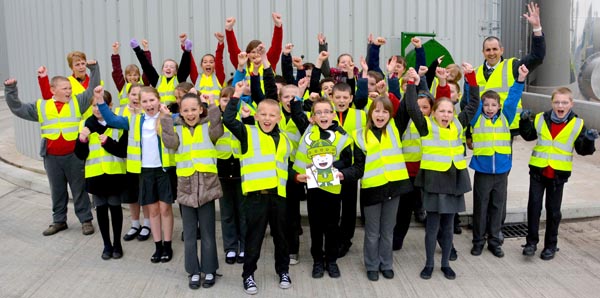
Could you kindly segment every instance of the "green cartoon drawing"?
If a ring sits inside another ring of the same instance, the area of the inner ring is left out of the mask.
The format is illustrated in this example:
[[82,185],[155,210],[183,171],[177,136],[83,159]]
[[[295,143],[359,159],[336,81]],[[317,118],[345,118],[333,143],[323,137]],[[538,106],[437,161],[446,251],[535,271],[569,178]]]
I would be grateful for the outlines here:
[[313,188],[331,186],[340,184],[339,178],[337,176],[338,170],[332,165],[338,149],[332,144],[335,140],[335,133],[331,131],[328,131],[330,136],[328,139],[311,140],[311,132],[305,136],[304,140],[308,147],[307,154],[308,158],[312,161],[312,165],[306,169],[306,173],[309,178],[307,181],[307,188]]

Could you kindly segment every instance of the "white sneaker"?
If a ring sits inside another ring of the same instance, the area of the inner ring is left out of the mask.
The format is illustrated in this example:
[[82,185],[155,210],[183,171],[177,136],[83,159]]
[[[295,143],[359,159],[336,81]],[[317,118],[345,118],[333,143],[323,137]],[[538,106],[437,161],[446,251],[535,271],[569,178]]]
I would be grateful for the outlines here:
[[291,287],[291,283],[292,283],[289,273],[285,272],[280,274],[279,273],[280,280],[279,287],[282,289],[287,289]]
[[289,264],[291,265],[295,265],[299,263],[299,259],[298,254],[290,254],[289,257],[290,259]]
[[257,286],[254,280],[252,275],[243,280],[244,289],[245,293],[252,295],[257,294],[258,291]]

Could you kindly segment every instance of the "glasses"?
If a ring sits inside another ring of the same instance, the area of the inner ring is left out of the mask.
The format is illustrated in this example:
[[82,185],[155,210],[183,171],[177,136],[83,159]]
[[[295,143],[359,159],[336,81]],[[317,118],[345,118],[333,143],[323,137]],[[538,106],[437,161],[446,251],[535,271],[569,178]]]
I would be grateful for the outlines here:
[[326,110],[324,111],[315,111],[314,114],[315,115],[319,116],[324,115],[332,114],[334,112],[330,110]]
[[572,102],[568,101],[552,101],[552,105],[557,106],[567,106]]

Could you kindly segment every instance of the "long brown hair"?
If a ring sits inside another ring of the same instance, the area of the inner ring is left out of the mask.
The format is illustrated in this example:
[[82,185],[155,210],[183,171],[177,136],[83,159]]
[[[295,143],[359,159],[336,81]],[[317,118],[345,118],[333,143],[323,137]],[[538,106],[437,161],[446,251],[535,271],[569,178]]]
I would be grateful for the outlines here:
[[[373,100],[367,114],[367,128],[365,131],[365,138],[366,140],[367,132],[370,130],[374,127],[372,119],[372,115],[377,106],[378,103],[381,103],[384,109],[388,111],[390,115],[390,120],[391,120],[393,113],[393,106],[390,100],[387,96],[383,96],[381,95],[374,99]],[[386,133],[385,127],[389,124],[389,120],[388,123],[386,123],[382,129],[382,134]]]

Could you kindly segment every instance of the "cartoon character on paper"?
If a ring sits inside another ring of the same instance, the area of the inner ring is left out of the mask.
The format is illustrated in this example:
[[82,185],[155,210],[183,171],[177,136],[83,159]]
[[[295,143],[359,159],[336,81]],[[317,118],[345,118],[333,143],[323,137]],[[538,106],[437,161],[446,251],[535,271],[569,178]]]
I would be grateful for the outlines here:
[[313,140],[310,138],[312,134],[310,133],[305,136],[304,140],[308,146],[307,155],[312,162],[311,166],[307,167],[306,173],[309,178],[307,181],[308,188],[314,188],[337,185],[341,184],[337,176],[338,170],[332,165],[337,152],[336,148],[333,144],[335,140],[335,133],[328,130],[330,138],[326,139]]

